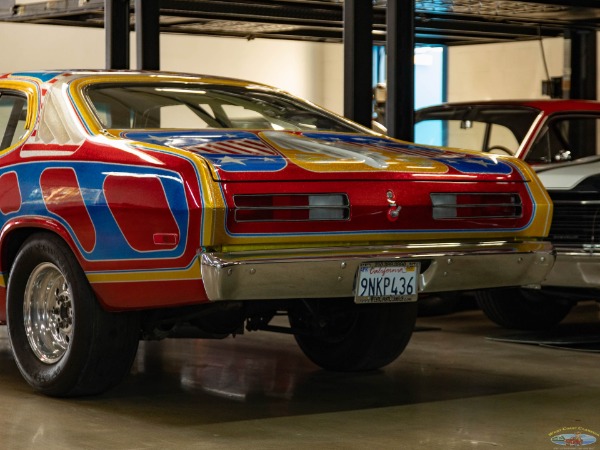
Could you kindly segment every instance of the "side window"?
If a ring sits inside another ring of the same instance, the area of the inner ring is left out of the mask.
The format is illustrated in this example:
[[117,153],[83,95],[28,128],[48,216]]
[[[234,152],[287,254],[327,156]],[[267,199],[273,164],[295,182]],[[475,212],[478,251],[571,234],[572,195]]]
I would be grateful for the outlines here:
[[27,107],[27,102],[24,96],[4,92],[0,94],[0,150],[8,148],[17,143],[22,138],[26,131],[25,127],[26,123]]
[[551,119],[539,135],[526,157],[526,161],[534,163],[541,163],[568,161],[579,159],[588,156],[600,155],[600,137],[597,133],[600,129],[600,118],[592,116],[583,116],[565,117]]

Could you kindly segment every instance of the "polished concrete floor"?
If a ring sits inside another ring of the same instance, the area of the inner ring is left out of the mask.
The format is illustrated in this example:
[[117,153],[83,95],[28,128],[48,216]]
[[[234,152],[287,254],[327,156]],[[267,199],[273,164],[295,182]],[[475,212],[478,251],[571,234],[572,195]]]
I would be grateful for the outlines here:
[[[466,311],[445,316],[422,318],[409,346],[397,361],[379,372],[359,374],[327,373],[306,360],[290,336],[265,333],[253,333],[220,341],[169,340],[142,344],[131,374],[117,389],[99,397],[71,400],[52,399],[33,393],[21,378],[11,356],[4,327],[0,327],[0,449],[441,449],[560,449],[549,438],[562,430],[587,429],[587,434],[600,433],[600,353],[500,342],[489,338],[508,334],[487,321],[480,311]],[[562,328],[564,333],[590,332],[600,336],[600,322],[596,303],[580,305]],[[600,443],[584,447],[600,449]]]

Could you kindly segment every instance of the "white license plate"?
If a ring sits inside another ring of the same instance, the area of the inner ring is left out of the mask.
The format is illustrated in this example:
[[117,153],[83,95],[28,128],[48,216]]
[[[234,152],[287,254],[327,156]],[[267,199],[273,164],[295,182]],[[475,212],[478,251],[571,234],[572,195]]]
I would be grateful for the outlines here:
[[355,303],[377,303],[400,302],[412,302],[417,301],[417,286],[419,270],[420,266],[418,262],[403,262],[383,262],[361,263],[358,269],[355,291]]

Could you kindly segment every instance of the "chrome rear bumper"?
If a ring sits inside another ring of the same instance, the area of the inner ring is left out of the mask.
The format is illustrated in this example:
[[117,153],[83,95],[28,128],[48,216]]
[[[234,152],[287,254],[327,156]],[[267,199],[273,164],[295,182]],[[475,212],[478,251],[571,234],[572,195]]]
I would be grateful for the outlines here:
[[600,253],[593,253],[581,251],[564,251],[558,250],[556,256],[556,262],[546,279],[542,284],[545,286],[570,287],[591,288],[600,288]]
[[308,249],[297,249],[219,253],[201,253],[201,272],[205,290],[210,300],[235,300],[352,297],[355,277],[360,262],[381,261],[416,260],[421,261],[421,272],[419,280],[419,292],[423,293],[509,286],[539,285],[554,264],[554,253],[550,243],[536,241],[522,242],[490,241],[469,244],[461,243],[438,243],[364,247],[339,247]]

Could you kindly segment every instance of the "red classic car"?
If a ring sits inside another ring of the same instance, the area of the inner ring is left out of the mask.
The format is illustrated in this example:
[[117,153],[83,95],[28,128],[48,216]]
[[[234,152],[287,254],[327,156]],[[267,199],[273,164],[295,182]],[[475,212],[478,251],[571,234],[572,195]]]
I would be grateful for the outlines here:
[[515,158],[431,148],[386,138],[274,88],[243,81],[185,74],[87,71],[49,72],[44,71],[0,75],[0,211],[2,215],[0,242],[0,322],[6,322],[15,359],[24,378],[37,390],[56,397],[99,393],[118,383],[128,372],[140,339],[161,339],[194,328],[198,337],[221,337],[253,330],[282,331],[270,322],[274,316],[286,314],[299,346],[312,361],[327,369],[351,371],[379,368],[394,360],[408,343],[414,325],[418,293],[541,283],[555,259],[546,237],[553,207],[530,166]]
[[600,154],[598,134],[598,126],[600,122],[600,102],[581,100],[556,100],[526,100],[486,101],[444,104],[421,109],[416,112],[415,140],[420,143],[477,150],[492,153],[513,155],[532,164],[540,164],[569,161]]

